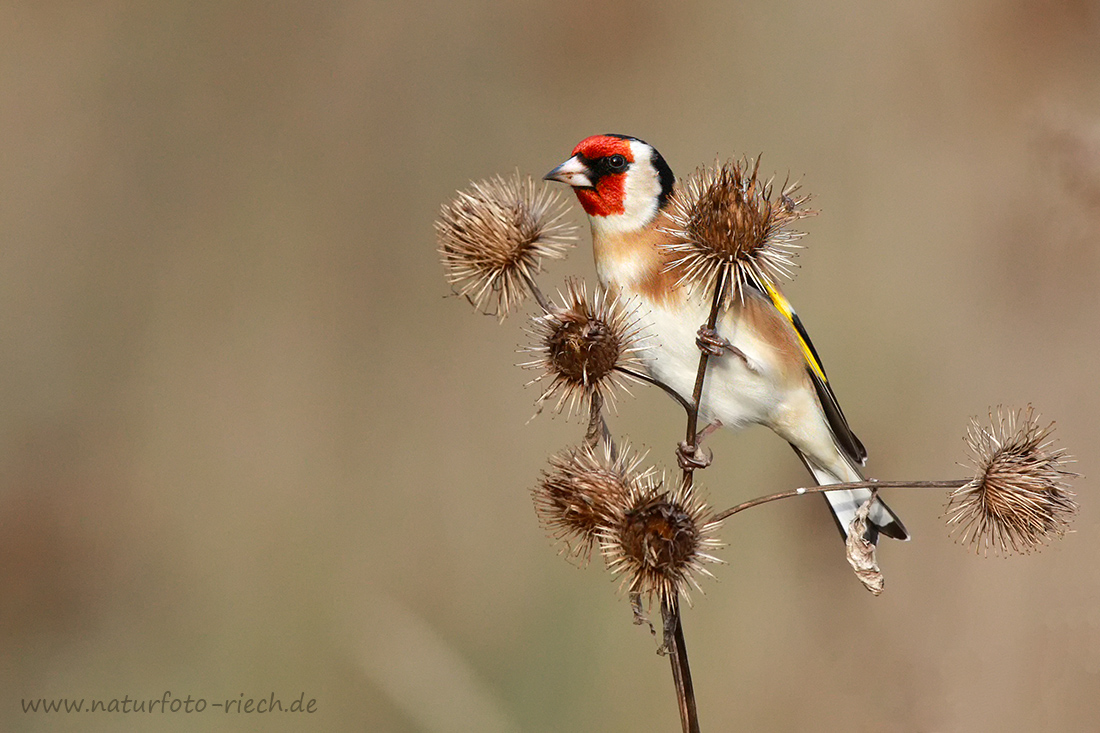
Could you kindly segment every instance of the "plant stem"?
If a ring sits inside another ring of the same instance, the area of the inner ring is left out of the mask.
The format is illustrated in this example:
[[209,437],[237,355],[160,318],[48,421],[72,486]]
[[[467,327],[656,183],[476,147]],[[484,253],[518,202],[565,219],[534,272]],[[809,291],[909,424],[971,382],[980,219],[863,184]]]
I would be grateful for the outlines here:
[[532,294],[544,313],[550,313],[552,309],[552,305],[531,276],[526,272],[521,269],[520,273],[524,280],[529,290]]
[[585,436],[585,441],[594,450],[602,439],[611,443],[612,448],[614,452],[614,444],[610,440],[610,434],[604,417],[602,413],[603,399],[601,394],[597,391],[592,391],[590,398],[590,407],[589,424]]
[[718,513],[714,517],[714,521],[720,521],[747,509],[777,500],[814,493],[842,490],[870,488],[874,490],[886,488],[909,489],[953,489],[966,485],[971,480],[963,480],[927,481],[880,481],[874,480],[807,487],[777,493],[756,498],[743,503]]
[[662,601],[662,617],[664,622],[666,645],[673,673],[683,733],[700,733],[696,703],[680,616],[678,598],[673,597],[671,607]]
[[624,367],[615,367],[616,370],[637,380],[659,387],[678,402],[685,410],[689,416],[693,409],[691,403],[666,384],[646,374]]
[[[698,415],[707,368],[710,354],[706,350],[701,350],[692,400],[692,409],[688,410],[686,436],[685,441],[689,450],[694,450],[697,445],[697,439]],[[707,328],[713,331],[717,322],[718,315],[728,280],[730,265],[726,264],[719,269],[712,302],[707,324]],[[694,469],[690,468],[684,468],[683,483],[685,487],[692,485]]]
[[[662,601],[661,606],[664,630],[664,645],[670,657],[683,733],[699,733],[700,729],[694,691],[681,621],[678,597],[674,596],[670,601]],[[702,348],[691,402],[689,403],[666,386],[654,380],[646,380],[657,384],[676,397],[687,413],[686,444],[688,451],[694,452],[697,445],[698,414],[710,354]],[[728,264],[719,270],[706,328],[714,331],[728,279],[729,269]],[[692,486],[694,469],[689,466],[683,470],[683,486],[688,487]]]

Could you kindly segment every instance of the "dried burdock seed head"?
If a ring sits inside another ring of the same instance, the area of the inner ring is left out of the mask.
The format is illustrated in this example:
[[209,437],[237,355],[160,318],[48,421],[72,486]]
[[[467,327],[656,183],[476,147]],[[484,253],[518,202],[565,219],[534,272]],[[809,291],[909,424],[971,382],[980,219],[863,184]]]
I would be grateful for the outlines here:
[[625,387],[632,377],[622,370],[636,371],[644,368],[638,354],[645,348],[645,342],[636,312],[625,302],[598,287],[590,298],[583,282],[569,280],[560,306],[552,306],[547,313],[533,318],[530,332],[534,343],[522,351],[535,355],[535,359],[520,366],[543,371],[532,383],[547,379],[551,380],[537,401],[540,406],[555,395],[559,394],[555,409],[560,412],[567,406],[570,413],[594,397],[613,403],[616,391]]
[[680,274],[679,283],[695,287],[711,287],[720,268],[731,266],[735,275],[733,293],[747,282],[775,281],[779,276],[790,278],[794,267],[793,257],[798,241],[805,233],[789,229],[792,223],[817,212],[802,208],[810,196],[798,195],[799,183],[785,183],[777,193],[773,188],[772,180],[759,180],[759,157],[755,161],[744,159],[697,170],[674,193],[669,211],[671,225],[661,230],[672,236],[672,241],[664,247],[672,256],[668,269]]
[[990,426],[981,425],[973,418],[966,439],[976,473],[973,481],[951,492],[947,509],[947,521],[953,532],[961,529],[960,541],[973,546],[983,554],[992,549],[994,553],[1009,552],[1025,553],[1040,547],[1052,538],[1063,536],[1078,507],[1065,480],[1076,475],[1065,468],[1070,459],[1063,448],[1055,448],[1052,436],[1054,423],[1042,428],[1030,404],[1024,411],[990,410]]
[[517,173],[509,179],[498,177],[475,183],[443,206],[435,225],[440,256],[446,270],[446,278],[457,294],[465,297],[480,310],[497,314],[502,320],[511,307],[520,304],[530,290],[535,275],[540,271],[542,258],[562,259],[576,240],[576,226],[562,221],[567,209],[557,192],[544,186],[537,188],[530,178],[523,179]]
[[550,469],[545,471],[532,493],[535,507],[541,523],[560,545],[563,554],[584,564],[588,562],[599,529],[607,524],[615,513],[614,507],[622,505],[634,485],[647,481],[653,469],[641,470],[640,465],[644,457],[622,443],[613,451],[609,442],[595,448],[587,444],[562,451],[549,459]]
[[664,481],[651,478],[632,485],[624,503],[615,506],[611,520],[598,531],[601,548],[610,570],[623,576],[622,586],[631,598],[646,598],[651,604],[655,599],[669,606],[681,595],[690,603],[689,584],[702,592],[697,579],[700,574],[711,575],[704,563],[721,562],[709,553],[722,545],[714,535],[721,524],[691,486],[681,485],[671,492],[663,486]]

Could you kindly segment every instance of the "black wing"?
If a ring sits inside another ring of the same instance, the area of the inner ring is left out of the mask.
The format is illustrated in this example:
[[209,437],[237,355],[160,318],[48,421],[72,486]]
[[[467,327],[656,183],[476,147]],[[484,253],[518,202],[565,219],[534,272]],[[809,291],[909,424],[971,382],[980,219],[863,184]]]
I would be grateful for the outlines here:
[[761,284],[765,293],[776,307],[793,326],[799,338],[807,364],[807,370],[811,378],[828,423],[838,445],[850,460],[859,465],[864,465],[868,452],[850,427],[830,386],[821,360],[801,321],[786,298],[767,279],[762,279]]

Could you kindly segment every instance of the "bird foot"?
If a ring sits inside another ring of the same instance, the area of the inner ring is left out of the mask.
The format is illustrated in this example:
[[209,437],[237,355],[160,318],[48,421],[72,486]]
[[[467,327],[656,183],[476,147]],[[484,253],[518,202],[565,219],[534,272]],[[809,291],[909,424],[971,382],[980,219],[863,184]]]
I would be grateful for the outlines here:
[[704,325],[699,328],[697,333],[696,344],[701,351],[713,356],[721,356],[727,349],[732,347],[729,341],[718,334],[716,330]]
[[712,356],[720,356],[725,353],[729,353],[737,356],[748,363],[748,359],[742,351],[733,345],[726,339],[719,335],[716,330],[704,325],[697,332],[696,344],[700,350]]
[[703,469],[712,464],[712,454],[699,446],[690,446],[685,440],[678,444],[676,452],[677,461],[679,466],[682,470],[692,470]]

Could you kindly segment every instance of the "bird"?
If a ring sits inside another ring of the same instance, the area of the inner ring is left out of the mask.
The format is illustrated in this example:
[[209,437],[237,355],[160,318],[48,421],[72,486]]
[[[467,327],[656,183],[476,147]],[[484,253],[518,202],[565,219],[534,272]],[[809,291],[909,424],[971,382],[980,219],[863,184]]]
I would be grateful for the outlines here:
[[[847,422],[805,327],[777,285],[745,279],[737,296],[721,312],[712,333],[705,328],[712,303],[679,283],[671,265],[676,255],[661,247],[670,241],[669,205],[677,182],[670,166],[655,148],[638,138],[616,133],[588,137],[575,146],[570,157],[543,177],[570,185],[590,221],[597,278],[607,291],[635,299],[648,314],[643,316],[654,345],[641,354],[650,376],[691,403],[702,348],[724,356],[710,359],[699,407],[699,417],[705,426],[700,437],[720,427],[738,430],[753,424],[765,425],[789,443],[819,486],[862,481],[867,452]],[[857,510],[873,495],[869,488],[823,492],[844,539]],[[902,522],[879,497],[871,504],[864,539],[875,544],[881,534],[904,541],[910,537]],[[680,452],[681,465],[696,460]]]

